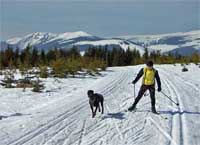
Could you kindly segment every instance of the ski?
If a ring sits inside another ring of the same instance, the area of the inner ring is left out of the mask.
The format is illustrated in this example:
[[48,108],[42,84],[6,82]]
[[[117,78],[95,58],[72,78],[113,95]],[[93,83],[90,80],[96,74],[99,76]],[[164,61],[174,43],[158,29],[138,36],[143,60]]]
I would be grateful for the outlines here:
[[167,120],[169,118],[162,116],[164,115],[159,115],[162,119]]
[[157,115],[161,117],[162,119],[167,120],[168,118],[159,113],[154,113],[152,114]]
[[124,110],[124,112],[133,112],[131,113],[137,112],[137,108],[136,108],[131,111],[127,109]]
[[[150,111],[146,111],[149,112],[153,113],[152,114],[160,116],[162,119],[167,120],[168,118],[159,113],[154,113]],[[137,110],[137,108],[132,111],[129,111],[128,109],[121,111],[124,112],[128,112],[132,113],[139,112],[141,111]]]

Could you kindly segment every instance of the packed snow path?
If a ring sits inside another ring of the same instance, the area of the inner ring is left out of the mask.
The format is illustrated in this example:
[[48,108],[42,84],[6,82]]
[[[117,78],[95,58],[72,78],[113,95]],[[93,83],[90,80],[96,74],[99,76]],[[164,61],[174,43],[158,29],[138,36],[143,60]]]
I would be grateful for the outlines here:
[[[176,66],[170,65],[154,66],[159,72],[162,84],[162,91],[169,95],[172,99],[181,105],[177,106],[174,104],[161,93],[156,92],[156,106],[161,115],[168,118],[167,120],[158,115],[155,115],[150,112],[151,108],[149,95],[143,97],[137,106],[138,112],[124,112],[134,101],[134,92],[133,87],[130,83],[136,75],[139,70],[142,66],[109,68],[106,72],[103,73],[103,77],[99,77],[95,79],[89,79],[66,81],[60,80],[61,83],[54,84],[54,90],[47,93],[37,94],[30,91],[23,93],[19,89],[11,90],[0,88],[0,112],[5,114],[0,122],[0,144],[3,145],[127,145],[179,145],[198,145],[200,141],[200,83],[199,70],[198,66],[192,65],[188,66],[190,72],[181,72],[180,64]],[[103,94],[105,98],[105,112],[103,116],[98,112],[96,117],[92,118],[86,94],[88,89],[92,89],[99,93]],[[141,84],[141,81],[136,84],[136,95]],[[48,86],[52,84],[52,81],[47,82]],[[22,98],[19,101],[12,100]],[[30,97],[30,100],[26,98],[24,97]],[[38,99],[33,100],[35,97]]]

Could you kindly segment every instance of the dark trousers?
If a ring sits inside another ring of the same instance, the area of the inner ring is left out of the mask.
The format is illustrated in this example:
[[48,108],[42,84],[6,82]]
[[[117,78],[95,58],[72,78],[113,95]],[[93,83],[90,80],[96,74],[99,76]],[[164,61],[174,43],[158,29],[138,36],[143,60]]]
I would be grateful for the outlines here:
[[146,91],[147,90],[149,90],[150,94],[151,102],[152,110],[155,110],[155,86],[153,85],[142,85],[139,91],[138,96],[137,96],[133,105],[135,108],[137,104],[142,97]]

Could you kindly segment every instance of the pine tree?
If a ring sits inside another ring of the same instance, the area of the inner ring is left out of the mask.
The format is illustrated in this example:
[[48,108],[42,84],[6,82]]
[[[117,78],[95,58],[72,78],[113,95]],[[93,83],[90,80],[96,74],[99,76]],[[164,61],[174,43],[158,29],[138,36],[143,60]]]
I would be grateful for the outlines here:
[[34,66],[32,67],[37,66],[38,66],[39,62],[39,57],[37,48],[35,48],[32,50],[31,57],[30,62],[31,60],[30,64],[31,62],[31,66]]
[[78,59],[70,58],[69,60],[68,58],[66,65],[65,64],[66,70],[66,71],[74,77],[76,76],[74,75],[78,72],[77,71],[81,70],[81,65],[79,60]]
[[9,45],[8,48],[5,50],[4,55],[3,62],[5,67],[8,67],[9,66],[9,62],[13,61],[11,62],[13,62],[14,54],[13,50]]
[[14,71],[11,69],[7,69],[9,70],[6,70],[4,78],[1,82],[0,84],[6,88],[13,88],[14,87],[13,84],[15,80],[14,79]]
[[20,62],[18,61],[20,60],[19,57],[20,56],[19,52],[19,48],[16,48],[15,52],[14,53],[14,58],[13,59],[14,65],[17,69],[18,67]]
[[191,62],[195,63],[197,66],[199,62],[200,64],[200,54],[197,53],[193,53],[191,56]]
[[112,53],[113,59],[112,66],[118,66],[119,64],[119,56],[118,52],[116,48],[114,48],[112,49]]
[[147,61],[149,57],[149,54],[148,49],[149,48],[145,47],[145,51],[143,55],[144,60]]
[[42,92],[42,91],[45,87],[44,86],[39,79],[39,78],[33,83],[33,87],[32,91],[35,92]]
[[132,56],[132,51],[131,53],[129,46],[125,53],[125,65],[131,65],[132,59],[133,59]]
[[94,57],[92,58],[96,57],[96,48],[92,47],[89,47],[86,51],[84,57]]
[[52,62],[51,67],[52,67],[54,75],[56,76],[54,77],[64,78],[65,76],[65,70],[66,72],[65,64],[65,60],[61,58],[53,61]]
[[45,62],[45,57],[46,58],[49,65],[51,61],[55,61],[56,59],[56,50],[51,50],[47,52],[46,57],[45,56],[45,54],[43,50],[41,53],[41,58],[42,62]]
[[[47,60],[46,56],[45,51],[42,49],[40,53],[40,60],[42,65],[46,65],[47,64],[46,60],[47,62],[46,58]],[[49,52],[51,52],[50,50]]]
[[3,63],[4,55],[3,51],[0,51],[0,72],[4,67]]
[[31,47],[28,43],[28,46],[25,48],[24,53],[24,66],[26,70],[30,69],[31,67]]
[[43,78],[47,78],[49,74],[48,73],[47,67],[45,66],[40,66],[40,77]]
[[75,59],[80,57],[80,53],[78,47],[74,46],[69,50],[70,57],[76,58]]
[[113,56],[111,51],[108,51],[106,55],[106,58],[107,66],[111,67],[113,63]]

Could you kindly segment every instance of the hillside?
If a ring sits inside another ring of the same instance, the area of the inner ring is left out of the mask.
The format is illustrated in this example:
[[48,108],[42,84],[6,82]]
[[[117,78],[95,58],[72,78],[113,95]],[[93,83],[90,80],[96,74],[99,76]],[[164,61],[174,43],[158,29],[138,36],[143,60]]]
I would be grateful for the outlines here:
[[1,42],[1,49],[5,49],[9,46],[15,49],[17,48],[22,49],[24,49],[28,44],[35,47],[39,49],[43,49],[47,51],[51,49],[58,48],[65,49],[69,49],[75,46],[79,47],[80,51],[84,51],[88,48],[94,46],[99,47],[103,47],[107,46],[110,49],[114,48],[112,47],[118,48],[122,48],[126,50],[129,47],[131,50],[136,49],[140,51],[140,53],[144,53],[144,48],[129,41],[119,39],[105,38],[97,37],[81,31],[77,31],[79,32],[68,32],[60,34],[38,32],[31,34],[28,35],[21,38],[16,38],[10,39],[4,42]]
[[162,53],[166,53],[170,52],[174,54],[179,53],[177,54],[185,55],[189,55],[196,52],[200,53],[200,30],[196,30],[196,31],[185,32],[173,33],[166,34],[150,35],[145,35],[127,36],[123,36],[119,38],[121,38],[132,41],[140,45],[148,47],[150,51],[156,50],[160,50]]

